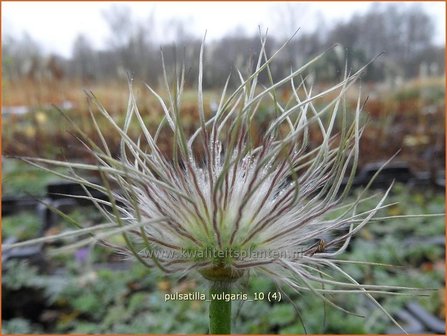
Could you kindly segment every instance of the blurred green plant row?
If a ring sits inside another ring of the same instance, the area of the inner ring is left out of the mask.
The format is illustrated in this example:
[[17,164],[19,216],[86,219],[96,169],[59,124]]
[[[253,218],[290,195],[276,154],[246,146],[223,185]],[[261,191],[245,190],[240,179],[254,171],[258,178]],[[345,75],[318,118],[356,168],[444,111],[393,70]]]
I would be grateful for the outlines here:
[[[169,279],[155,271],[149,270],[138,263],[116,262],[120,259],[100,247],[96,247],[88,253],[92,266],[77,255],[81,251],[48,259],[49,271],[40,270],[26,261],[10,260],[3,265],[2,293],[3,319],[3,333],[206,333],[208,328],[207,303],[194,301],[164,301],[164,293],[206,291],[196,279]],[[445,311],[444,296],[444,245],[431,243],[433,237],[444,237],[444,217],[421,217],[372,222],[358,234],[348,252],[341,257],[348,260],[362,260],[397,265],[402,267],[389,267],[346,265],[345,270],[360,282],[399,285],[426,288],[435,288],[428,297],[414,297],[425,309],[442,319]],[[331,297],[332,301],[353,312],[367,317],[361,318],[333,309],[311,295],[295,293],[285,290],[291,302],[284,296],[280,303],[270,303],[266,301],[234,302],[235,325],[233,330],[237,333],[346,333],[383,333],[393,325],[380,311],[368,304],[368,299],[358,295],[343,295]],[[444,213],[445,209],[445,195],[431,191],[412,190],[403,185],[396,185],[388,203],[398,203],[380,212],[377,217],[406,214]],[[47,175],[43,174],[38,178],[32,174],[34,170],[17,163],[7,161],[3,163],[14,165],[15,169],[6,172],[5,191],[10,194],[15,190],[23,192],[23,186],[33,186],[32,194],[42,194]],[[4,239],[13,236],[23,239],[28,239],[37,235],[41,224],[35,214],[23,212],[3,219],[2,232]],[[235,290],[247,293],[277,291],[275,284],[257,275]],[[388,311],[395,313],[403,308],[408,301],[406,297],[377,297]],[[86,211],[75,210],[71,215],[82,221],[99,222],[98,216],[95,211]],[[14,183],[14,179],[19,180],[20,168],[25,172],[22,185]],[[368,210],[376,200],[372,199],[361,206]],[[40,182],[25,184],[29,177]],[[68,223],[62,223],[60,230],[69,228]]]

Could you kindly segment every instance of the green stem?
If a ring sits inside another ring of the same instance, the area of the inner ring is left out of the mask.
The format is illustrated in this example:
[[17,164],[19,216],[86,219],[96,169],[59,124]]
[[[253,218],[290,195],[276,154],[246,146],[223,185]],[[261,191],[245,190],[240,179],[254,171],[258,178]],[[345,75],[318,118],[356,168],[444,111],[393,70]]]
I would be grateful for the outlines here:
[[209,308],[209,318],[210,334],[231,334],[231,301],[229,300],[225,301],[225,294],[231,294],[231,284],[218,281],[212,281],[209,292],[209,299],[211,300]]

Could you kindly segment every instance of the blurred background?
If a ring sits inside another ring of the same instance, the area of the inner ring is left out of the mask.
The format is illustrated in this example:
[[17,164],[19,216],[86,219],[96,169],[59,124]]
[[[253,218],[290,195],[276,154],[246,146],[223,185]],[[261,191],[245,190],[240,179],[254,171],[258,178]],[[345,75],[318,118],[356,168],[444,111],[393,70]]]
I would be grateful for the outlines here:
[[[81,194],[82,188],[17,160],[13,156],[28,156],[87,161],[91,159],[73,136],[73,129],[57,109],[62,109],[88,134],[97,140],[84,90],[91,90],[120,124],[123,120],[128,98],[128,76],[132,77],[140,110],[149,129],[155,130],[162,117],[162,110],[144,86],[146,82],[165,96],[161,58],[162,50],[170,79],[182,62],[186,69],[186,85],[182,112],[183,123],[190,133],[199,125],[196,91],[199,49],[206,30],[204,85],[207,114],[213,113],[228,74],[232,73],[230,87],[238,85],[237,69],[248,72],[260,48],[259,29],[270,32],[266,50],[270,55],[300,28],[296,35],[274,61],[271,69],[273,78],[278,80],[337,42],[339,46],[331,49],[305,74],[317,93],[342,79],[345,67],[354,72],[380,54],[368,68],[361,80],[362,98],[368,97],[363,118],[367,125],[361,143],[360,168],[354,185],[361,187],[377,170],[383,161],[400,152],[372,187],[379,189],[386,187],[394,180],[398,182],[389,201],[397,204],[382,211],[381,215],[445,213],[445,2],[380,3],[360,2],[280,2],[240,3],[84,2],[7,2],[2,5],[2,148],[2,241],[12,242],[63,232],[70,225],[46,208],[38,199],[68,213],[89,226],[103,221],[93,208],[57,194]],[[168,278],[122,259],[107,250],[83,248],[72,254],[49,258],[43,245],[4,252],[2,258],[2,332],[10,333],[207,333],[207,308],[205,302],[163,302],[166,292],[201,290],[200,280]],[[420,218],[371,223],[354,241],[345,258],[373,261],[405,266],[401,268],[372,268],[354,265],[345,269],[362,283],[384,283],[437,289],[427,298],[382,297],[378,299],[410,333],[445,333],[444,272],[445,246],[443,217]],[[294,303],[247,302],[237,309],[236,333],[394,333],[393,325],[366,299],[357,296],[330,298],[366,318],[360,318],[332,309],[310,295],[289,293]],[[274,291],[274,285],[264,278],[250,280],[244,291]],[[257,132],[261,135],[271,112],[268,106],[262,106],[256,117]],[[160,148],[168,155],[173,146],[170,133],[162,131]],[[104,135],[115,151],[120,141],[113,130],[104,129]],[[348,106],[355,107],[359,86],[348,95]],[[283,88],[280,99],[288,100],[292,91]],[[310,147],[319,141],[311,138]]]

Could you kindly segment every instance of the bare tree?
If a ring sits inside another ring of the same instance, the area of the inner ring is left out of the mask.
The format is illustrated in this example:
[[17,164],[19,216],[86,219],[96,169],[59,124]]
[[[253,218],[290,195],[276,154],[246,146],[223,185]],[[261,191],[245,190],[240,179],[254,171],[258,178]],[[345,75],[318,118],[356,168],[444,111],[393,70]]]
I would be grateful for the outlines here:
[[94,79],[97,75],[96,68],[96,56],[95,52],[92,47],[90,40],[85,35],[81,34],[77,36],[74,42],[72,50],[72,69],[74,77],[80,78],[83,82]]
[[153,63],[155,55],[153,41],[154,19],[154,12],[152,12],[146,20],[139,21],[133,17],[130,7],[123,5],[114,5],[103,13],[110,30],[110,36],[108,40],[110,46],[109,50],[113,52],[118,63],[116,67],[118,74],[130,73],[134,76],[140,77],[146,80],[151,79],[148,77],[157,77],[153,74],[155,69],[150,65]]
[[28,33],[24,33],[21,37],[7,36],[2,40],[2,61],[3,73],[8,75],[11,80],[15,80],[21,77],[27,77],[31,79],[36,79],[39,75],[39,71],[40,65],[43,61],[43,53],[39,43],[32,38]]
[[[275,30],[281,41],[283,41],[289,38],[299,29],[301,30],[300,34],[301,36],[304,32],[309,33],[313,30],[308,28],[312,21],[314,14],[308,3],[282,3],[280,4],[275,4],[272,8],[273,18],[275,25]],[[297,64],[303,61],[304,56],[301,52],[300,45],[297,38],[290,42],[286,48],[285,64],[287,69],[285,71],[290,71],[290,68],[295,68]]]

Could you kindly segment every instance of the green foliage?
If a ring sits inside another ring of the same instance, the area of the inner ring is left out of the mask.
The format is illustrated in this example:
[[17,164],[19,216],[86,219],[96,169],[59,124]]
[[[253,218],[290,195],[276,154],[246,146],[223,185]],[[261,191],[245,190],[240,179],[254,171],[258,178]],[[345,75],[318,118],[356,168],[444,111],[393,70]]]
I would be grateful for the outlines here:
[[[102,269],[94,272],[94,276],[89,277],[90,281],[80,283],[81,278],[74,279],[70,286],[66,287],[63,293],[59,296],[60,302],[65,308],[74,312],[71,319],[60,321],[56,327],[59,332],[81,333],[85,332],[106,333],[128,333],[130,329],[134,333],[178,333],[187,331],[192,332],[199,330],[206,333],[207,325],[206,305],[201,301],[200,304],[189,302],[164,302],[163,293],[157,292],[155,286],[158,282],[163,281],[162,277],[156,275],[139,264],[134,264],[130,270],[121,271]],[[92,325],[91,320],[97,322]]]
[[[2,173],[3,177],[2,184],[2,188],[3,196],[25,196],[29,195],[36,196],[44,196],[46,192],[46,187],[48,183],[60,180],[57,176],[38,168],[32,166],[19,160],[11,159],[2,159]],[[55,170],[60,172],[64,170],[59,168]]]
[[12,236],[17,238],[19,240],[26,240],[31,239],[36,237],[41,227],[41,221],[35,214],[31,213],[27,213],[23,212],[13,216],[4,217],[2,220],[2,234],[3,240]]
[[62,277],[41,274],[40,275],[36,266],[33,266],[24,261],[11,260],[3,263],[2,276],[2,289],[4,290],[3,294],[6,298],[8,291],[19,291],[27,288],[40,289],[49,303],[53,303],[68,284],[67,280]]
[[288,324],[294,320],[295,315],[293,310],[291,310],[289,305],[284,305],[276,304],[278,305],[274,305],[269,314],[271,324],[283,326]]
[[41,333],[41,328],[37,325],[32,324],[31,322],[25,319],[21,318],[13,318],[2,323],[2,335],[11,334],[22,334]]

